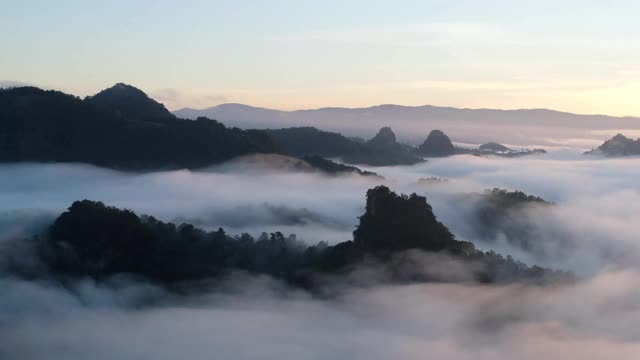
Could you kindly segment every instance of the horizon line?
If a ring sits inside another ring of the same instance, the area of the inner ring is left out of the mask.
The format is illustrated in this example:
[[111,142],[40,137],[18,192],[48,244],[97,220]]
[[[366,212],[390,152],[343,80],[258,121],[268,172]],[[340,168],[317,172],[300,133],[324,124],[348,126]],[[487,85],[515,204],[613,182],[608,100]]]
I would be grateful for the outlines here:
[[[286,109],[281,109],[269,107],[256,106],[238,102],[226,102],[204,108],[200,108],[184,107],[176,109],[169,109],[163,102],[156,99],[145,91],[133,85],[123,82],[118,82],[113,85],[104,89],[108,89],[118,84],[124,84],[135,88],[145,93],[146,96],[163,105],[169,112],[173,113],[184,110],[197,111],[204,111],[226,105],[238,105],[258,109],[267,110],[290,113],[306,111],[315,111],[333,109],[353,110],[364,109],[368,109],[386,106],[392,106],[410,108],[416,108],[429,107],[445,109],[480,111],[547,111],[572,115],[583,116],[598,116],[622,119],[635,119],[640,120],[640,115],[611,115],[600,113],[581,113],[541,107],[521,108],[514,108],[510,109],[483,107],[479,108],[467,107],[461,107],[442,105],[425,104],[419,105],[408,105],[389,103],[373,104],[375,105],[353,107],[341,106],[329,106],[308,108]],[[75,96],[82,97],[58,88],[37,85],[29,82],[17,81],[2,81],[9,83],[9,86],[0,86],[0,89],[6,89],[28,87],[32,87],[47,91],[52,90]]]
[[[636,119],[640,120],[640,115],[611,115],[600,113],[580,113],[541,107],[521,108],[513,108],[513,109],[481,107],[482,108],[464,107],[460,107],[441,105],[426,104],[420,105],[406,105],[389,103],[385,103],[367,106],[352,107],[342,106],[329,106],[308,108],[288,109],[282,109],[267,107],[250,105],[245,103],[233,102],[226,102],[204,108],[200,108],[184,107],[173,110],[168,110],[172,113],[185,110],[190,111],[204,111],[227,105],[238,105],[256,109],[266,110],[290,113],[306,111],[316,111],[334,109],[352,110],[376,108],[377,107],[392,106],[410,108],[418,108],[429,107],[445,109],[481,111],[503,111],[507,112],[514,111],[547,111],[572,115],[583,116],[598,116],[625,119]],[[161,101],[158,102],[164,105]]]

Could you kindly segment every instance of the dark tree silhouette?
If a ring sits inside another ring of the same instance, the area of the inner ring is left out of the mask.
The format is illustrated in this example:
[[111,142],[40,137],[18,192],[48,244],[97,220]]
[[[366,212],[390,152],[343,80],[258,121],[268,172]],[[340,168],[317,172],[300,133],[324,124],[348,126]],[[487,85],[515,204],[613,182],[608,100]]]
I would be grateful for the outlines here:
[[[347,241],[330,246],[325,243],[309,246],[297,241],[294,235],[286,237],[281,233],[262,234],[257,240],[245,233],[233,238],[222,229],[208,233],[189,224],[176,225],[162,222],[150,216],[139,217],[132,212],[107,206],[102,203],[85,200],[76,202],[51,225],[47,233],[39,239],[42,257],[55,273],[73,276],[90,276],[96,279],[103,279],[119,273],[130,273],[164,284],[215,277],[234,269],[271,275],[301,286],[313,287],[315,274],[341,273],[346,274],[359,266],[366,258],[375,259],[384,267],[403,268],[412,267],[411,256],[397,256],[407,251],[442,254],[471,265],[475,280],[486,282],[519,281],[544,281],[567,275],[536,267],[530,268],[521,263],[492,252],[484,253],[476,249],[472,243],[456,240],[446,227],[437,220],[425,198],[417,195],[399,195],[382,186],[367,191],[367,207],[354,234],[354,241]],[[434,279],[405,272],[396,273],[393,278],[398,281],[429,281]]]
[[136,170],[172,168],[195,168],[223,162],[237,156],[254,153],[276,153],[280,151],[274,140],[264,131],[231,129],[214,120],[200,118],[194,121],[177,119],[160,104],[152,100],[139,90],[124,84],[119,84],[83,101],[76,97],[55,91],[46,91],[32,87],[25,87],[0,90],[0,162],[36,161],[41,162],[83,162],[107,167]]

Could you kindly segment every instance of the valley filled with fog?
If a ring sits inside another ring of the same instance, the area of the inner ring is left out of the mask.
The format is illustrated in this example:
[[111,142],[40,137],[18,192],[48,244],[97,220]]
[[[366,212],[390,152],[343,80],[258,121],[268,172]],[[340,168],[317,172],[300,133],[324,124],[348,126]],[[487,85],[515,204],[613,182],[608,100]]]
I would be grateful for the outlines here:
[[[253,155],[203,169],[145,172],[123,172],[81,164],[25,163],[0,165],[0,246],[6,256],[0,261],[0,272],[10,262],[37,262],[28,246],[17,246],[15,239],[37,235],[75,200],[89,199],[175,223],[187,222],[211,231],[222,227],[230,235],[282,232],[310,245],[323,241],[334,244],[352,239],[359,218],[364,212],[366,190],[382,184],[400,193],[425,195],[437,218],[459,239],[472,242],[483,251],[493,250],[526,263],[572,272],[578,280],[567,284],[540,286],[520,284],[495,285],[460,282],[393,284],[363,280],[363,286],[336,285],[328,298],[320,298],[268,276],[238,272],[212,282],[210,291],[189,295],[176,294],[143,279],[121,275],[99,283],[87,277],[62,285],[45,280],[28,281],[10,276],[2,276],[0,306],[0,357],[9,359],[50,358],[80,359],[195,358],[275,359],[279,358],[324,359],[407,358],[489,359],[514,357],[522,359],[605,358],[632,359],[640,350],[640,292],[640,249],[636,220],[640,211],[640,158],[611,159],[587,156],[576,150],[565,149],[519,158],[484,157],[461,155],[433,159],[411,166],[361,167],[385,178],[354,175],[331,176],[296,169],[269,156]],[[513,242],[508,231],[485,231],[478,215],[486,189],[519,190],[546,200],[545,205],[529,204],[507,217],[500,230],[516,227],[526,242]],[[465,265],[421,255],[416,266],[439,264],[439,271],[464,271]],[[377,267],[364,264],[352,276],[370,280],[379,276]]]
[[640,360],[640,25],[640,1],[489,1],[132,1],[104,1],[3,1],[0,10],[0,320],[0,360]]

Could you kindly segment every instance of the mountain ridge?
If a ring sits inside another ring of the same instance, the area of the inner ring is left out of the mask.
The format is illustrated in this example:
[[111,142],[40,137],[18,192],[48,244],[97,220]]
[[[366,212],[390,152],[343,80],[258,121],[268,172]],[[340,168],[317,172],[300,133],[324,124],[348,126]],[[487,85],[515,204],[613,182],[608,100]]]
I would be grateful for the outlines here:
[[[558,146],[565,139],[588,139],[593,145],[605,139],[608,134],[614,134],[622,129],[640,130],[640,117],[619,117],[595,114],[578,114],[548,109],[503,109],[439,107],[433,105],[411,106],[386,104],[363,108],[331,107],[312,109],[290,110],[279,110],[240,104],[227,103],[200,110],[183,109],[172,112],[178,117],[192,119],[202,116],[216,119],[230,125],[246,129],[284,128],[291,127],[312,126],[328,131],[341,133],[348,137],[372,138],[378,128],[391,125],[400,141],[416,145],[421,144],[430,129],[441,129],[458,142],[473,144],[481,144],[498,140],[520,147],[535,146]],[[582,150],[588,150],[587,144]]]
[[150,170],[180,168],[198,168],[224,162],[238,156],[254,153],[279,153],[279,148],[266,132],[257,130],[243,130],[228,127],[216,121],[204,118],[193,121],[175,118],[162,104],[150,99],[142,90],[120,83],[91,97],[83,99],[58,91],[27,87],[0,89],[0,138],[0,162],[81,162],[105,167],[129,170]]
[[237,106],[249,109],[272,111],[282,113],[293,113],[308,112],[328,110],[344,110],[349,111],[379,109],[382,108],[419,109],[435,109],[446,110],[469,111],[511,112],[541,112],[566,115],[583,117],[603,117],[621,119],[632,119],[640,121],[640,115],[637,116],[633,115],[617,116],[600,113],[576,113],[572,112],[547,108],[525,108],[505,109],[485,107],[476,108],[472,107],[465,107],[443,106],[429,104],[419,105],[410,105],[394,104],[388,103],[368,106],[356,107],[329,106],[325,107],[297,109],[289,110],[257,106],[241,103],[230,102],[199,109],[188,107],[184,107],[170,111],[175,115],[181,117],[176,114],[188,111],[195,111],[199,112],[216,109]]

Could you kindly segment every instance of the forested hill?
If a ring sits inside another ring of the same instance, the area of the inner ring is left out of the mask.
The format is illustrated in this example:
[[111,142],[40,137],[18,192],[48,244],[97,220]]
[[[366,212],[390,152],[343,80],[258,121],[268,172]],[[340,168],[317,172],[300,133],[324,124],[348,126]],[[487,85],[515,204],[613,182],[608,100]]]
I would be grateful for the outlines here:
[[[438,281],[453,282],[463,281],[499,283],[520,282],[545,283],[572,279],[571,275],[535,266],[531,267],[493,252],[482,252],[469,242],[456,240],[444,224],[438,221],[425,197],[415,195],[398,195],[382,185],[367,191],[366,211],[353,235],[353,240],[330,245],[325,242],[310,246],[296,240],[295,236],[286,237],[281,233],[264,234],[256,239],[246,233],[232,238],[222,229],[210,233],[188,224],[177,225],[162,222],[148,216],[140,217],[130,211],[122,210],[87,200],[75,202],[68,210],[56,219],[46,232],[31,239],[42,261],[47,266],[46,275],[88,277],[100,280],[126,273],[167,285],[188,281],[213,278],[238,270],[259,274],[267,274],[307,288],[321,285],[316,281],[328,276],[336,281],[346,281],[360,269],[373,264],[382,277],[371,277],[374,281],[410,282]],[[38,276],[32,271],[14,269],[16,275]]]
[[396,142],[395,135],[389,127],[382,128],[376,136],[370,140],[365,142],[355,141],[340,134],[321,130],[311,127],[295,127],[272,130],[266,130],[282,147],[283,152],[291,156],[298,156],[317,155],[325,157],[340,157],[345,163],[356,164],[364,164],[372,166],[383,166],[412,165],[425,161],[414,153],[411,147]]
[[33,87],[0,89],[0,162],[80,162],[113,168],[133,170],[143,170],[177,168],[196,168],[223,162],[240,155],[255,153],[279,153],[279,146],[268,134],[260,130],[242,130],[235,128],[228,128],[214,120],[199,117],[196,121],[179,119],[166,110],[163,105],[149,98],[144,92],[125,84],[116,85],[84,100],[58,91],[47,91]]

